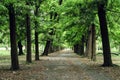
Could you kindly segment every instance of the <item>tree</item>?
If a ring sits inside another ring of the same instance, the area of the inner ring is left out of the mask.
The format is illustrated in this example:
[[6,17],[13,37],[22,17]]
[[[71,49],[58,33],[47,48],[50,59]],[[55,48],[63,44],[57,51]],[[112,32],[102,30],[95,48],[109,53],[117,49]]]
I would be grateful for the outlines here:
[[8,7],[9,13],[9,17],[10,25],[9,23],[10,27],[10,36],[11,50],[11,69],[14,70],[18,70],[19,68],[19,64],[18,57],[17,48],[16,35],[16,28],[15,17],[15,13],[14,8],[12,2],[11,5],[10,3]]
[[[44,47],[44,52],[42,54],[43,57],[45,55],[46,57],[51,50],[51,52],[55,50],[52,50],[53,45],[52,47],[53,44],[52,44],[54,40],[52,37],[54,34],[55,36],[55,28],[56,26],[55,25],[58,19],[57,20],[58,14],[55,10],[56,6],[55,2],[54,4],[52,3],[54,5],[50,5],[49,19],[50,24],[50,28],[48,28],[48,33],[47,31],[48,35],[47,33],[48,36],[46,42],[45,49]],[[61,6],[61,2],[60,0],[60,4]],[[57,4],[58,4],[58,3],[57,2]]]
[[19,55],[24,55],[22,47],[23,47],[21,40],[19,40],[18,43]]
[[107,3],[107,0],[100,2],[98,2],[97,6],[98,4],[98,14],[100,25],[101,34],[102,40],[103,49],[103,53],[104,61],[103,66],[112,66],[111,54],[110,49],[109,39],[108,32],[107,24],[106,17],[106,12],[105,7]]
[[51,42],[52,41],[48,40],[47,39],[44,51],[42,54],[42,56],[48,56],[49,51],[51,43]]
[[[26,29],[27,43],[27,50],[26,61],[29,63],[33,62],[32,61],[32,59],[31,56],[32,58],[31,53],[31,31],[30,18],[30,12],[29,14],[30,10],[28,10],[26,16]],[[27,1],[26,4],[27,5],[29,6],[29,3]]]
[[[39,60],[39,43],[38,39],[39,41],[39,35],[38,28],[39,24],[38,26],[38,22],[39,21],[35,20],[35,60]],[[41,2],[41,0],[37,1],[35,3],[35,13],[34,14],[37,19],[38,15],[39,9]]]
[[[35,24],[35,60],[39,60],[39,48],[38,35],[39,35],[38,30],[38,23],[36,19]],[[40,5],[40,3],[38,3],[39,5],[37,5],[37,2],[36,1],[35,10],[36,8],[35,12],[35,16],[37,19],[38,15],[38,12]]]
[[89,28],[88,35],[87,45],[86,54],[87,57],[94,61],[96,60],[96,34],[95,27],[94,23],[92,23]]

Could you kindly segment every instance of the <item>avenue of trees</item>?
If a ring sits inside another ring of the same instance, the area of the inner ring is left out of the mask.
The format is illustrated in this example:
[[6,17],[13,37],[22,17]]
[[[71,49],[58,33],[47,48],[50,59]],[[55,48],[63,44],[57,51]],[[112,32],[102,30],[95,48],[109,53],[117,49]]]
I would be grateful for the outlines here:
[[[119,10],[120,4],[120,0],[0,0],[0,44],[8,45],[9,43],[11,50],[11,69],[13,70],[17,70],[21,67],[19,67],[19,62],[18,55],[21,55],[25,54],[26,56],[26,62],[31,63],[32,61],[32,53],[34,53],[32,49],[34,45],[35,55],[35,60],[39,60],[40,54],[41,53],[43,54],[40,56],[47,56],[49,53],[57,51],[62,49],[66,47],[71,47],[74,51],[74,52],[78,54],[89,58],[94,61],[96,60],[96,52],[97,46],[95,45],[101,42],[102,43],[103,57],[103,62],[104,62],[102,66],[111,66],[113,65],[111,57],[111,48],[116,47],[120,52],[120,8]],[[40,46],[44,46],[44,51],[40,53]],[[25,46],[25,51],[23,51],[23,46]]]

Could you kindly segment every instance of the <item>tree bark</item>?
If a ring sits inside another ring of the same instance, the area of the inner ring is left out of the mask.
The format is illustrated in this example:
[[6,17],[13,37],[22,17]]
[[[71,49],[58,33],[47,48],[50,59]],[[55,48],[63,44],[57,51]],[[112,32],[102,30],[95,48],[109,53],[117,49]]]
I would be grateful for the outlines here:
[[96,35],[95,30],[95,25],[93,23],[91,26],[90,24],[88,35],[88,39],[86,51],[86,56],[92,60],[95,61],[96,59],[96,38],[95,33]]
[[38,39],[38,35],[39,35],[37,31],[35,31],[35,60],[39,60],[39,46]]
[[84,36],[82,36],[81,40],[80,51],[80,55],[84,55]]
[[46,45],[43,53],[42,56],[48,56],[49,51],[51,42],[52,41],[48,40],[46,41]]
[[[35,60],[39,60],[39,40],[37,39],[39,39],[38,26],[38,21],[36,19],[35,24]],[[36,18],[38,16],[38,12],[39,6],[36,6],[35,14]]]
[[92,33],[91,29],[92,31],[92,26],[90,25],[88,32],[88,38],[87,43],[86,54],[85,52],[86,55],[85,56],[91,59],[92,51]]
[[24,55],[22,47],[23,47],[22,44],[21,40],[19,40],[18,43],[19,55]]
[[80,45],[76,44],[74,46],[74,53],[77,53],[78,55],[78,46]]
[[98,3],[98,14],[100,25],[101,35],[102,39],[103,53],[104,61],[103,66],[112,66],[111,54],[110,49],[109,39],[107,26],[106,15],[105,7],[105,3],[101,4],[103,3]]
[[59,5],[61,5],[63,0],[59,0]]
[[11,50],[11,69],[14,70],[18,70],[19,68],[19,63],[18,59],[17,48],[16,35],[16,26],[15,17],[15,13],[14,9],[13,4],[11,4],[8,6],[9,14],[9,20],[10,24],[9,22],[10,28],[10,36]]
[[30,63],[32,62],[31,53],[31,30],[30,21],[30,17],[28,13],[26,15],[26,29],[27,41],[27,51],[26,60],[29,64]]
[[94,23],[90,26],[92,26],[92,53],[91,60],[95,61],[96,59],[96,32]]

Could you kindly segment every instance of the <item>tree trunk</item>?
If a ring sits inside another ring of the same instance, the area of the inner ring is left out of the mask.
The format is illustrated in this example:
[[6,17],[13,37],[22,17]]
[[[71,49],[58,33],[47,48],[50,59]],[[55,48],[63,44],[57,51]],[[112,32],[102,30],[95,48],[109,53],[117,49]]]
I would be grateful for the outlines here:
[[82,36],[80,48],[80,55],[84,55],[84,36]]
[[74,47],[74,53],[78,53],[78,44],[75,44]]
[[104,4],[98,3],[98,15],[100,24],[101,34],[102,39],[103,53],[104,61],[103,66],[112,66],[111,54],[110,49],[109,39],[107,25],[106,17],[105,4],[103,3]]
[[[38,21],[36,19],[35,24],[35,60],[39,60],[39,43],[38,38],[39,40],[38,36],[39,38],[38,27]],[[35,16],[38,17],[38,12],[39,6],[36,6]]]
[[30,21],[30,17],[28,13],[26,15],[26,29],[27,41],[27,51],[26,60],[29,64],[30,63],[32,62],[31,55],[31,32]]
[[10,24],[9,22],[10,28],[10,36],[11,50],[11,69],[14,70],[18,70],[19,68],[19,63],[18,59],[17,48],[16,35],[16,28],[15,17],[15,13],[14,9],[13,4],[10,4],[8,8],[9,12],[9,18]]
[[92,53],[91,60],[95,61],[96,59],[96,33],[95,26],[96,25],[92,24]]
[[23,47],[22,44],[21,40],[19,40],[18,43],[19,55],[24,55],[22,47]]
[[38,32],[35,31],[35,60],[39,60],[39,49],[38,36]]
[[59,0],[59,5],[61,5],[63,0]]
[[45,48],[43,53],[42,56],[48,56],[49,51],[51,42],[50,40],[47,40]]
[[86,56],[92,60],[95,61],[96,59],[96,43],[95,30],[95,25],[93,24],[89,27],[88,38],[88,39],[86,51]]
[[91,29],[92,31],[92,26],[90,26],[88,32],[88,38],[86,51],[86,57],[90,58],[91,60],[92,50],[92,33]]

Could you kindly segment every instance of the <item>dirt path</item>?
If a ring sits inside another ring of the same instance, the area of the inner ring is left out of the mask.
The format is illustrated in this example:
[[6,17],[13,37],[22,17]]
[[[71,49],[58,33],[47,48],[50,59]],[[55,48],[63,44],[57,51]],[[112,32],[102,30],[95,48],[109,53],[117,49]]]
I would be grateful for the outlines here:
[[63,50],[63,51],[56,53],[50,54],[49,57],[42,57],[41,59],[45,68],[43,75],[44,75],[44,80],[112,80],[109,76],[104,74],[105,73],[100,73],[100,72],[96,70],[92,70],[92,68],[88,68],[90,67],[84,64],[80,61],[80,56],[76,55],[76,54],[69,50]]
[[[85,63],[83,60],[85,58],[80,58],[80,56],[76,55],[76,54],[69,50],[64,50],[62,51],[50,54],[46,58],[45,56],[41,57],[40,56],[40,61],[33,61],[33,63],[31,64],[26,64],[25,61],[25,56],[20,56],[20,65],[21,69],[17,71],[12,71],[8,70],[9,68],[9,64],[5,65],[7,63],[1,63],[0,70],[0,80],[120,80],[120,78],[116,77],[119,79],[113,79],[104,72],[100,71],[101,69],[102,68],[98,69],[98,66],[96,69],[90,66],[90,65],[85,64],[89,62],[86,61]],[[113,68],[112,70],[114,70]],[[119,75],[118,73],[117,75]]]

